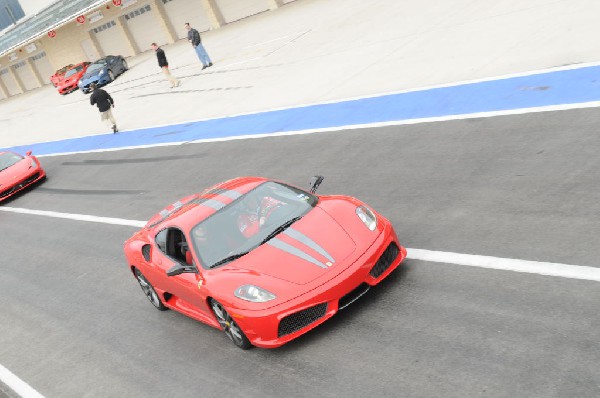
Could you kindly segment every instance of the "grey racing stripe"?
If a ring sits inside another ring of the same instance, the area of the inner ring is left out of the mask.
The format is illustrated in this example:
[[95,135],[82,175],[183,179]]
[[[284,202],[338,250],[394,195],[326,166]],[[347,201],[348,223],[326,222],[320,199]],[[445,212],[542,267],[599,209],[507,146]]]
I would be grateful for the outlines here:
[[218,189],[214,189],[207,192],[206,194],[211,194],[223,196],[227,197],[233,200],[234,200],[238,198],[243,195],[242,194],[236,191],[219,188]]
[[222,208],[226,206],[227,205],[219,201],[211,199],[208,199],[206,200],[201,201],[200,205],[210,207],[216,210],[220,210]]
[[327,251],[314,241],[310,238],[302,233],[292,228],[288,228],[284,233],[285,234],[309,247],[320,254],[328,259],[331,263],[335,263],[334,259]]
[[266,243],[272,246],[302,259],[312,263],[322,268],[327,269],[328,267],[324,264],[314,258],[301,250],[294,247],[285,242],[282,241],[276,238],[274,238]]

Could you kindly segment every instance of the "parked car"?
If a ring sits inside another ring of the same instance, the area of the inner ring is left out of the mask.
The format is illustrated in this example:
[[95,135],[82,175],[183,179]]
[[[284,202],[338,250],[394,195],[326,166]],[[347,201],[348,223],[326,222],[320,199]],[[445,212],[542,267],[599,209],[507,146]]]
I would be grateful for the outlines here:
[[390,221],[359,200],[348,196],[314,194],[324,177],[315,176],[311,181],[309,192],[284,183],[257,177],[237,178],[214,186],[198,194],[189,196],[169,206],[150,219],[147,225],[125,242],[124,248],[129,268],[152,305],[159,310],[173,309],[223,331],[234,344],[243,349],[253,346],[268,348],[279,347],[316,327],[359,298],[393,272],[406,257],[407,251],[400,243]]
[[25,156],[12,152],[7,151],[5,152],[0,152],[0,201],[7,198],[45,178],[46,174],[41,165],[38,159],[28,151]]
[[82,92],[86,93],[90,93],[90,84],[95,83],[98,87],[103,86],[113,81],[120,75],[128,69],[127,63],[123,56],[114,56],[110,55],[96,61],[89,66],[85,74],[78,83],[78,85]]
[[73,64],[69,64],[57,70],[51,77],[51,81],[55,88],[56,87],[57,87],[59,82],[63,79],[66,72],[66,71],[74,66]]
[[78,83],[79,81],[85,73],[89,66],[91,62],[82,62],[68,69],[65,73],[63,79],[59,81],[57,86],[58,92],[62,95],[67,94],[78,89]]

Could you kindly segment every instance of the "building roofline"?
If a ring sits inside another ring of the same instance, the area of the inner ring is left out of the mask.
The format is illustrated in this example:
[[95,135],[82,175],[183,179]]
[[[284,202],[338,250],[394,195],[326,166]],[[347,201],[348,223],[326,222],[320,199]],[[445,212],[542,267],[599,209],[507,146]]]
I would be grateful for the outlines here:
[[[76,17],[82,14],[85,14],[107,3],[111,2],[111,0],[98,0],[90,5],[79,10],[63,18],[58,22],[50,26],[46,26],[30,37],[21,41],[5,50],[0,50],[0,57],[2,57],[17,49],[35,41],[47,33],[48,31],[57,29],[74,21]],[[32,16],[17,24],[11,31],[6,32],[4,35],[10,35],[12,30],[29,22],[31,22],[34,18],[42,15],[50,9],[55,3],[54,3]]]

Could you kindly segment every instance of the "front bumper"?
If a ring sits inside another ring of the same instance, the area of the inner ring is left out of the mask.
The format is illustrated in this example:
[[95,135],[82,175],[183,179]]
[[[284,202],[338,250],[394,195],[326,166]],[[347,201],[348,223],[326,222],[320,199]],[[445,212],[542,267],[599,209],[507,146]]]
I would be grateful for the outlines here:
[[10,186],[0,186],[0,201],[4,200],[22,190],[28,187],[45,178],[46,174],[44,170],[40,167],[31,170],[31,173],[17,180]]
[[78,89],[78,84],[76,83],[71,83],[73,84],[63,85],[59,87],[58,88],[58,93],[62,95],[70,93]]
[[103,86],[109,83],[111,81],[110,80],[107,74],[104,75],[99,77],[91,78],[88,80],[86,80],[84,84],[79,85],[79,88],[86,94],[90,92],[90,90],[89,86],[93,83],[94,83],[99,87]]
[[[391,225],[389,223],[370,248],[358,258],[348,268],[328,282],[309,292],[292,300],[264,310],[258,311],[231,309],[230,313],[244,332],[253,345],[265,348],[273,348],[278,347],[298,337],[314,328],[333,316],[341,309],[363,295],[370,286],[377,285],[399,266],[406,256],[406,249],[401,246]],[[394,244],[398,250],[391,250],[396,255],[390,258],[390,249]],[[383,264],[381,259],[387,263]]]

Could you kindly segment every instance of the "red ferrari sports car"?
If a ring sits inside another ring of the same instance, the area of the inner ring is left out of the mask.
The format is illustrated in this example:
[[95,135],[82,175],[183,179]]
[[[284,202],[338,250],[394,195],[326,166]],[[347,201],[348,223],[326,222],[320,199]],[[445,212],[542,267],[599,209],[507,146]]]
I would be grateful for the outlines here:
[[39,160],[29,152],[24,156],[11,152],[0,152],[0,202],[25,188],[45,178],[46,174],[40,164]]
[[59,82],[63,79],[65,74],[67,70],[74,66],[73,64],[69,64],[69,65],[63,67],[58,70],[50,77],[51,81],[55,88],[56,87],[57,87]]
[[242,177],[222,183],[172,204],[150,219],[144,227],[125,242],[124,251],[131,271],[151,303],[159,310],[173,309],[223,331],[234,344],[243,349],[253,346],[270,348],[281,346],[314,328],[360,297],[390,274],[406,258],[406,249],[401,246],[390,222],[359,200],[348,196],[319,196],[314,193],[324,177],[316,176],[311,181],[310,192],[279,182],[257,177]]
[[91,62],[83,62],[73,66],[66,71],[62,79],[58,81],[57,86],[58,92],[62,95],[67,94],[78,89],[78,83],[79,81],[85,73],[87,69]]

